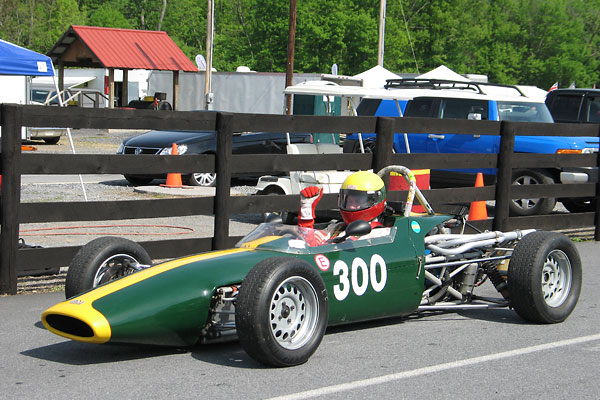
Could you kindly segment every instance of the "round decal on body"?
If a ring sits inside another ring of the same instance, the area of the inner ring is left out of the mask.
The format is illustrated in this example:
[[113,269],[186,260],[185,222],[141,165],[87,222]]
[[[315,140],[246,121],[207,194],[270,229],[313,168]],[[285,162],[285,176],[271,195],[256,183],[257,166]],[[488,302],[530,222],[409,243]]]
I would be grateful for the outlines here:
[[323,271],[327,271],[330,267],[330,261],[327,257],[322,254],[317,254],[315,257],[315,262],[319,269]]
[[411,229],[416,233],[420,233],[421,229],[420,224],[416,221],[412,221],[411,224]]

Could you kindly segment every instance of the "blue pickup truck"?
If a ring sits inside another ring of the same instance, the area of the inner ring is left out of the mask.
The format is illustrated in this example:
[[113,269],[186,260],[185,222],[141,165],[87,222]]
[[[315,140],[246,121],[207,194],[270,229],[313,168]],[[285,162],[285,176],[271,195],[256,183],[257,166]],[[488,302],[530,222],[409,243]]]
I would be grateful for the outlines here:
[[[472,82],[420,79],[389,80],[386,89],[397,94],[394,99],[364,98],[357,108],[357,115],[393,116],[506,121],[553,123],[553,119],[539,91],[533,96],[523,87]],[[401,153],[498,153],[500,136],[445,134],[398,134],[394,137],[394,151]],[[586,153],[598,152],[599,138],[571,137],[516,136],[514,151],[524,153],[556,153],[564,151]],[[573,168],[560,170],[540,168],[536,169],[513,169],[513,184],[527,184],[576,183],[597,180],[596,169]],[[495,169],[476,170],[431,170],[431,187],[473,186],[475,172],[483,172],[487,183],[495,182]],[[513,199],[510,208],[511,214],[520,216],[549,213],[554,208],[557,198],[535,199]],[[362,149],[358,134],[351,134],[344,140],[344,152],[370,151],[374,143],[375,135],[362,133]],[[571,211],[586,211],[590,206],[590,199],[558,199]]]

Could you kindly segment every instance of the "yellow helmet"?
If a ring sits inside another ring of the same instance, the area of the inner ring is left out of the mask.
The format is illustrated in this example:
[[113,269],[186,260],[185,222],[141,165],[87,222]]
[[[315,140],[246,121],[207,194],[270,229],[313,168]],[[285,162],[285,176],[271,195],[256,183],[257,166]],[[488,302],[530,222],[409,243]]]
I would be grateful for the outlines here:
[[356,220],[361,220],[370,221],[377,217],[384,211],[386,203],[386,192],[383,180],[377,175],[368,171],[359,171],[348,176],[341,186],[339,197],[339,206],[340,212],[345,223],[348,224]]

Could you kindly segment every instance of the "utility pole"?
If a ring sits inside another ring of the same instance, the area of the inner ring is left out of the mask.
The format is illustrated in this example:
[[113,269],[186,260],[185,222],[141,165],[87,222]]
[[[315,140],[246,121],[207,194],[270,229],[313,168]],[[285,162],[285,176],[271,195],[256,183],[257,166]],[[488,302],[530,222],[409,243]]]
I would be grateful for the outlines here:
[[379,30],[379,34],[378,57],[378,65],[383,66],[384,51],[385,31],[386,6],[386,0],[380,0],[380,9]]
[[[293,85],[293,75],[294,57],[295,41],[296,19],[296,0],[290,0],[289,29],[288,40],[287,55],[286,78],[286,87]],[[285,114],[290,115],[292,114],[292,95],[287,93],[285,100]]]
[[205,98],[205,110],[210,110],[213,97],[211,82],[212,76],[212,61],[213,45],[214,23],[214,0],[208,0],[207,23],[207,28],[206,51],[207,56],[206,59],[205,82],[205,92],[204,90]]

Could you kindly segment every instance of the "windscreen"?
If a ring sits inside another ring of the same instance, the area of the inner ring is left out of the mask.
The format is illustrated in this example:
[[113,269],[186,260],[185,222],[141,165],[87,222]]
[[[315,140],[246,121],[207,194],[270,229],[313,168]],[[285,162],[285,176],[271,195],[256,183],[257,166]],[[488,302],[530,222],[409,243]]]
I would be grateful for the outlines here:
[[499,101],[498,106],[499,120],[513,121],[518,122],[537,122],[552,123],[553,119],[548,109],[544,103],[516,102]]

